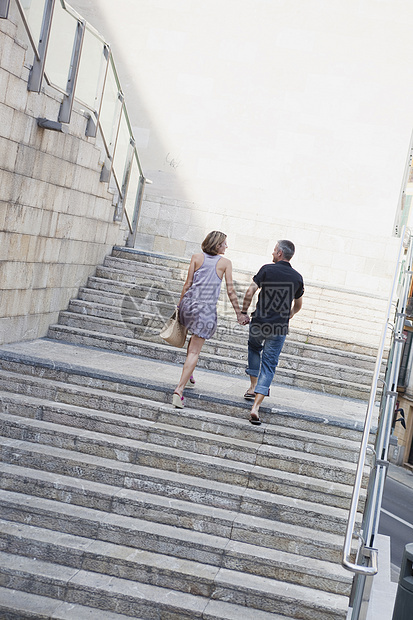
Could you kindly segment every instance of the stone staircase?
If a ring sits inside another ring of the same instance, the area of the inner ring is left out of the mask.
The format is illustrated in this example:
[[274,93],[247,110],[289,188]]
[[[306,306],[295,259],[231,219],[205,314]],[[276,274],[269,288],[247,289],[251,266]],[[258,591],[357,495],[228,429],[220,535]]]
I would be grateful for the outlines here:
[[[97,268],[95,276],[89,278],[87,286],[80,289],[78,299],[71,301],[68,310],[60,314],[59,324],[50,327],[48,337],[62,341],[110,349],[171,362],[182,362],[184,353],[165,344],[159,337],[159,331],[177,303],[186,274],[189,261],[121,248],[114,248],[112,256],[107,257],[103,266]],[[323,297],[324,312],[320,306],[320,292],[311,286],[306,288],[304,310],[294,318],[280,359],[275,378],[276,383],[360,399],[368,399],[375,361],[376,349],[371,343],[377,328],[374,318],[379,309],[364,308],[364,316],[368,312],[368,319],[360,320],[360,300]],[[205,343],[199,361],[199,367],[235,374],[244,374],[247,356],[247,329],[237,325],[234,313],[223,290],[219,304],[219,326],[215,337]],[[236,288],[242,296],[251,281],[251,274],[237,274]]]
[[[237,374],[242,372],[246,332],[228,320],[222,300],[223,326],[230,331],[232,346],[228,347],[223,328],[203,356],[196,388],[186,391],[185,409],[178,411],[170,405],[172,372],[183,355],[158,341],[159,324],[170,311],[183,274],[169,262],[163,289],[160,285],[158,266],[146,269],[143,260],[112,258],[98,272],[49,332],[59,340],[33,341],[24,353],[24,342],[0,348],[0,542],[0,615],[1,619],[118,620],[133,618],[144,620],[346,620],[352,576],[339,565],[358,454],[362,425],[350,420],[330,419],[300,411],[262,409],[263,425],[254,428],[246,421],[249,404],[213,392],[218,370]],[[337,363],[325,358],[327,344],[304,343],[299,331],[291,346],[302,352],[313,352],[318,374]],[[289,348],[282,369],[285,383],[310,382],[301,366],[295,374],[288,364]],[[131,363],[147,378],[143,381],[129,371]],[[53,353],[64,349],[67,362]],[[159,357],[158,370],[154,377],[153,359]],[[362,355],[348,351],[355,364]],[[132,275],[135,265],[141,276]]]
[[200,409],[196,389],[187,395],[187,407],[178,414],[168,402],[170,393],[154,386],[143,389],[110,373],[98,377],[72,365],[66,368],[54,362],[13,358],[0,351],[1,364],[0,391],[1,416],[0,511],[1,562],[0,613],[2,618],[124,618],[284,619],[345,620],[352,577],[339,564],[359,441],[359,431],[344,424],[327,425],[307,417],[281,414],[259,428],[251,427],[240,413],[240,403],[216,404],[213,397],[204,399]]

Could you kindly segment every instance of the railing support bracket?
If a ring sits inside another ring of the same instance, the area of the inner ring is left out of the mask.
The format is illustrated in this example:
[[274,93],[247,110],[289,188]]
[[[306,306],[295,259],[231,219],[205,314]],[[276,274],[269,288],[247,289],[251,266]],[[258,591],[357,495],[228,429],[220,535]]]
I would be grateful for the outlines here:
[[62,123],[57,121],[53,121],[46,118],[37,118],[37,125],[42,128],[63,133],[68,133],[68,129],[67,126]]

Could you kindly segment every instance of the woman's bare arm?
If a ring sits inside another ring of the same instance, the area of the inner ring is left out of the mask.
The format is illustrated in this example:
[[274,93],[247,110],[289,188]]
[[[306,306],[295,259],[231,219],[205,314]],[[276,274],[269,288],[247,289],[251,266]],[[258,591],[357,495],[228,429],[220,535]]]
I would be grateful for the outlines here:
[[228,262],[224,272],[225,278],[226,286],[228,297],[233,307],[236,314],[238,321],[242,318],[241,310],[240,309],[237,296],[233,282],[232,275],[232,264],[230,260],[226,259]]

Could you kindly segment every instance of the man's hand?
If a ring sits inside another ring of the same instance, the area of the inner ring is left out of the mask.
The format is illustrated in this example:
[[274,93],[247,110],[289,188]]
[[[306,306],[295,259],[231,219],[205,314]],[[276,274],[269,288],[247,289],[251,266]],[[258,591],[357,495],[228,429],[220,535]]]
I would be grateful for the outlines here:
[[244,326],[248,324],[250,322],[250,318],[247,314],[243,314],[241,313],[237,318],[239,324]]

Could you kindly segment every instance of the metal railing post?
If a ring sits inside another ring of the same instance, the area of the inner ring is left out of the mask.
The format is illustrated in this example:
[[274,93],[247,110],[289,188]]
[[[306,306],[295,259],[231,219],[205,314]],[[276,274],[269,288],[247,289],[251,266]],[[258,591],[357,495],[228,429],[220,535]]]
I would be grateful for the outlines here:
[[35,54],[32,68],[30,72],[28,83],[28,91],[40,92],[44,74],[47,52],[52,24],[53,12],[54,12],[55,0],[46,0],[44,10],[40,36],[37,49],[38,55]]
[[10,0],[0,0],[0,18],[2,18],[7,19],[8,17],[9,8]]
[[123,175],[122,184],[120,190],[120,194],[116,205],[114,219],[116,221],[121,221],[123,214],[123,207],[129,184],[132,166],[132,162],[134,154],[135,148],[135,140],[131,137],[128,147],[128,151],[125,163]]
[[147,182],[151,183],[151,181],[148,181],[145,177],[141,175],[139,181],[139,186],[135,201],[133,220],[131,224],[132,231],[129,235],[126,242],[126,246],[133,248],[135,245],[136,238],[141,207],[142,205],[145,187]]
[[70,121],[74,98],[77,78],[79,69],[81,52],[82,48],[85,30],[85,21],[78,21],[77,24],[76,33],[73,48],[71,61],[65,95],[64,96],[59,112],[58,121],[64,123],[69,123]]
[[96,100],[96,108],[89,118],[86,129],[85,134],[88,137],[96,137],[99,124],[102,105],[103,97],[107,76],[109,64],[110,54],[110,50],[109,46],[105,44],[103,51],[103,55],[105,62],[104,70],[101,73],[100,79],[97,87]]

